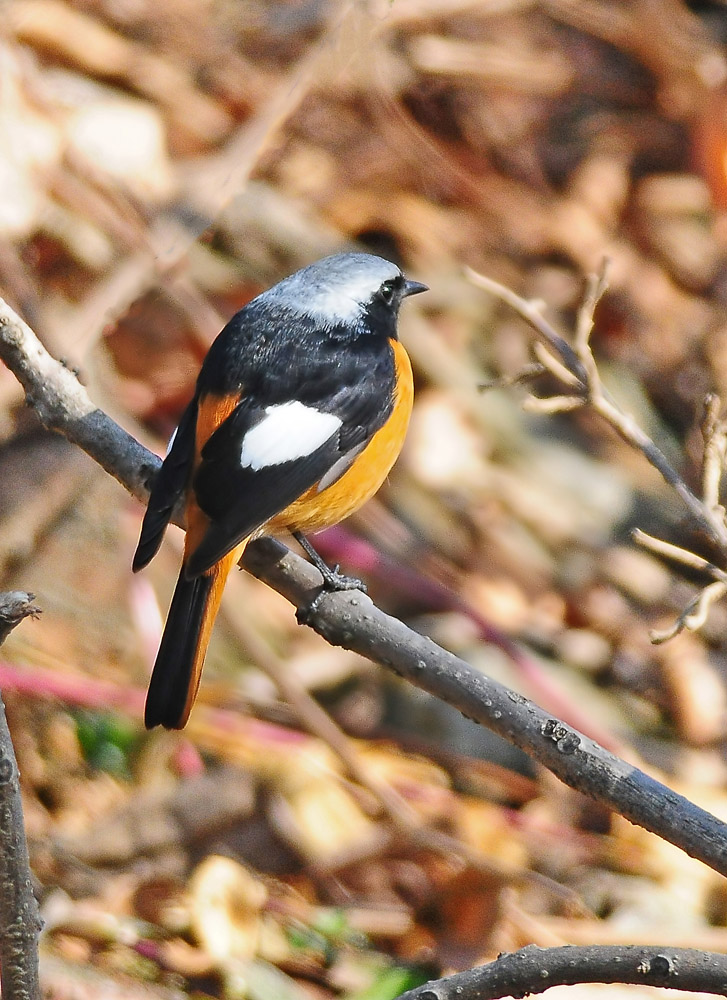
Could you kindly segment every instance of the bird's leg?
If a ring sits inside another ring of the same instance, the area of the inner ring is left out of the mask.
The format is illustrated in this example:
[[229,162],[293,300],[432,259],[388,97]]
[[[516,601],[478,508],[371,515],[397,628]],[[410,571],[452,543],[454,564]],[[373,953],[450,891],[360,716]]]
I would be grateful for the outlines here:
[[302,532],[292,532],[295,539],[321,574],[323,581],[323,587],[306,608],[299,608],[297,616],[300,623],[305,623],[316,610],[322,596],[327,592],[343,591],[356,589],[366,593],[366,585],[361,579],[340,574],[338,564],[333,569],[327,564]]

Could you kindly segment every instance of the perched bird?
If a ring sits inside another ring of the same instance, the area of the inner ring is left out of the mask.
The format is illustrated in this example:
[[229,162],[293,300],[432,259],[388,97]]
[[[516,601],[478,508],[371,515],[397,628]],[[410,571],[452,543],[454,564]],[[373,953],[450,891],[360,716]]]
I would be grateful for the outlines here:
[[226,579],[252,537],[292,532],[322,571],[326,585],[336,588],[340,578],[323,563],[302,534],[333,525],[351,514],[379,489],[402,448],[414,398],[410,359],[397,337],[397,316],[403,298],[426,290],[426,285],[406,279],[394,263],[366,253],[344,253],[324,258],[294,273],[251,301],[231,319],[212,344],[200,370],[193,399],[184,412],[154,483],[133,562],[136,572],[155,556],[177,503],[184,500],[186,536],[183,561],[150,682],[145,709],[145,726],[184,727],[196,696],[204,658]]

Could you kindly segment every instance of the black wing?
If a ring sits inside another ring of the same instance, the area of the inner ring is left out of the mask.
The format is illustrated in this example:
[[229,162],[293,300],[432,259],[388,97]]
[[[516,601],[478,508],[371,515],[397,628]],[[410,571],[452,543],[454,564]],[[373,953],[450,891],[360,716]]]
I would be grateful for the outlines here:
[[196,396],[186,408],[182,416],[170,448],[154,480],[137,547],[131,567],[135,573],[148,564],[157,552],[175,507],[182,497],[190,479],[194,458],[197,400]]
[[350,377],[341,384],[341,371],[336,381],[324,379],[316,400],[310,384],[305,389],[306,405],[340,420],[340,424],[331,435],[310,453],[255,469],[240,463],[244,437],[266,417],[268,404],[247,396],[211,436],[202,449],[201,461],[192,482],[197,502],[211,522],[204,538],[187,562],[187,576],[195,576],[205,571],[238,543],[262,526],[318,482],[340,462],[345,466],[345,457],[366,444],[390,415],[394,396],[393,352],[386,343],[387,363],[370,365],[347,373]]

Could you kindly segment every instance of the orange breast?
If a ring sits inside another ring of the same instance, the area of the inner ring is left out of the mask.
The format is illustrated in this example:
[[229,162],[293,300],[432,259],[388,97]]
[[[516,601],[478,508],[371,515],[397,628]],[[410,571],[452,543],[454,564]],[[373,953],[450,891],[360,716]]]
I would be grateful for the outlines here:
[[376,493],[384,481],[397,458],[404,442],[413,404],[413,379],[409,357],[399,341],[391,341],[395,357],[396,378],[394,406],[391,415],[383,427],[379,429],[348,470],[335,482],[319,493],[315,486],[269,521],[264,528],[265,535],[283,531],[316,531],[334,525],[354,512]]

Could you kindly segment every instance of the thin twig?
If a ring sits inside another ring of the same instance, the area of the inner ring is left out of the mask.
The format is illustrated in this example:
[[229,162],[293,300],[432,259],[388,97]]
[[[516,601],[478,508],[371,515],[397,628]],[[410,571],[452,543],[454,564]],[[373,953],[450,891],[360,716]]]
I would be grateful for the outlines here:
[[702,475],[702,493],[705,504],[718,516],[724,518],[724,509],[719,502],[720,483],[725,467],[725,460],[727,453],[727,422],[720,417],[721,399],[715,394],[709,394],[705,400],[705,412],[701,427],[704,443],[704,449]]
[[559,355],[568,370],[574,374],[581,384],[585,386],[587,382],[587,374],[579,358],[574,350],[543,316],[539,302],[531,302],[519,296],[509,288],[467,267],[465,274],[473,284],[490,292],[513,307],[531,326],[541,338],[545,345]]
[[578,389],[582,389],[582,384],[579,378],[570,371],[561,361],[557,359],[547,347],[539,341],[533,342],[533,352],[538,360],[548,371],[569,388]]
[[[592,408],[630,445],[640,451],[677,493],[686,507],[696,527],[711,539],[727,557],[727,525],[721,513],[712,509],[691,491],[685,481],[673,467],[663,453],[630,415],[621,410],[602,387],[595,365],[589,364],[590,347],[583,357],[561,337],[547,321],[537,305],[523,298],[510,289],[486,277],[468,269],[467,274],[473,283],[488,290],[510,306],[529,324],[544,343],[559,355],[566,368],[579,380],[583,392]],[[589,312],[605,289],[605,275],[591,280],[579,322],[581,341],[584,338]]]
[[585,402],[583,398],[579,396],[558,395],[546,397],[529,396],[523,403],[523,407],[526,411],[549,415],[562,412],[569,412],[583,407]]
[[[33,890],[21,799],[18,768],[3,702],[0,695],[0,983],[3,1000],[41,1000],[38,966],[38,942],[41,926],[36,899]],[[33,595],[17,591],[0,594],[0,645],[11,630],[27,617],[37,617],[39,609],[33,602]]]
[[673,560],[691,569],[709,574],[715,579],[727,582],[727,572],[692,551],[665,541],[649,534],[640,529],[633,529],[631,536],[633,541],[637,544],[662,557]]
[[720,580],[707,585],[687,606],[672,625],[667,630],[650,630],[650,639],[656,646],[663,643],[685,630],[690,631],[696,631],[704,625],[712,605],[722,599],[727,593],[727,583]]
[[604,395],[591,400],[592,406],[613,428],[626,442],[641,451],[645,457],[660,473],[666,482],[675,490],[686,507],[696,528],[708,536],[727,557],[727,528],[723,518],[718,516],[710,509],[691,491],[684,480],[671,465],[666,457],[630,415],[626,414]]
[[605,257],[599,272],[588,276],[586,286],[586,292],[578,312],[575,334],[576,352],[588,371],[589,381],[595,384],[600,384],[600,380],[591,349],[590,344],[590,338],[593,328],[596,307],[608,288],[608,273],[611,261]]

